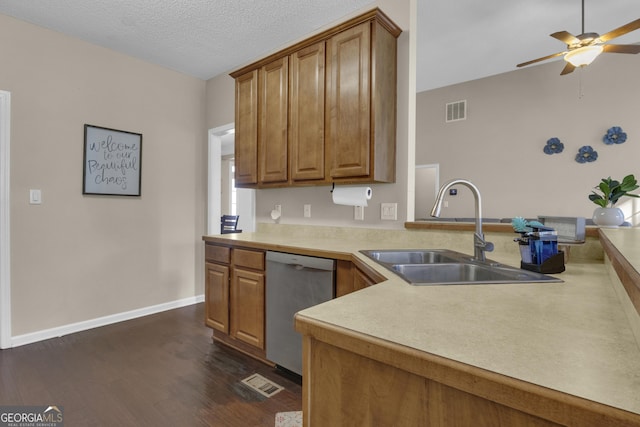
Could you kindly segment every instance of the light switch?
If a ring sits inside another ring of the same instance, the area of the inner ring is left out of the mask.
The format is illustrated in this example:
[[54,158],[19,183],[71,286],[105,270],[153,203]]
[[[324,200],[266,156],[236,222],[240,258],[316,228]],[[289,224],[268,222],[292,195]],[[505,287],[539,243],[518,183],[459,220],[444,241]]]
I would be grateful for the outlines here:
[[29,199],[30,204],[40,204],[42,203],[42,199],[41,190],[39,189],[30,189],[29,198]]

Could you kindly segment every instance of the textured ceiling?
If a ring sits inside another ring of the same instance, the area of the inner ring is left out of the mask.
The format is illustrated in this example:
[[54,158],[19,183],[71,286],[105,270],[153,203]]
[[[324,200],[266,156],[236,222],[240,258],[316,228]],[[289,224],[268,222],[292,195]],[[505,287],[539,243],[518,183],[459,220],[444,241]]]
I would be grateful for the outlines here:
[[[376,5],[376,1],[366,0],[0,0],[0,13],[8,15],[161,65],[199,78],[206,79],[228,72],[305,36],[356,11],[368,9]],[[548,36],[554,31],[565,30],[577,35],[581,32],[581,0],[416,0],[418,7],[418,27],[417,90],[421,91],[515,70],[518,63],[564,50],[566,45]],[[640,17],[640,0],[585,0],[585,30],[602,34]],[[640,43],[640,29],[616,40],[621,43]],[[558,63],[558,74],[563,67]]]
[[353,12],[374,4],[371,0],[83,0],[0,0],[0,13],[66,34],[203,79],[208,79],[258,58],[277,49]]

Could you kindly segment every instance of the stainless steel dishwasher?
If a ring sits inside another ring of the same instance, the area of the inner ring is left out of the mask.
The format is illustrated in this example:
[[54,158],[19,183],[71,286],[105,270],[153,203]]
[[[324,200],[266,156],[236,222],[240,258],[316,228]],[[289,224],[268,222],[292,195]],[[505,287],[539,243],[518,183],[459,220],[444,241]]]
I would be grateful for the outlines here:
[[332,299],[334,295],[335,260],[277,252],[267,251],[266,258],[266,357],[279,367],[302,375],[302,337],[294,328],[294,314],[301,310]]

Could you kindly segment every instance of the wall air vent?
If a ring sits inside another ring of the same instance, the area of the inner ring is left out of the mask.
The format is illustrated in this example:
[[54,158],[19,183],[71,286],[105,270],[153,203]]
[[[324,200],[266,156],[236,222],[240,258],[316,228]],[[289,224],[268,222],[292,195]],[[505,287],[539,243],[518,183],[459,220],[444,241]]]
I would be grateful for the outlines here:
[[466,120],[466,99],[461,101],[452,102],[446,104],[446,123],[463,120]]

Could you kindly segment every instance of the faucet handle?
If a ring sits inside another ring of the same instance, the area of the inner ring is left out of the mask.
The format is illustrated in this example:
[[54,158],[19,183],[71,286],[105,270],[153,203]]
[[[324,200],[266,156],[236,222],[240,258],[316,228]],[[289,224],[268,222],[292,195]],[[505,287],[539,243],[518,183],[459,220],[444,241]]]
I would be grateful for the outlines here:
[[494,250],[494,243],[490,242],[484,240],[484,235],[479,235],[478,233],[474,233],[474,246],[484,251],[490,252]]

